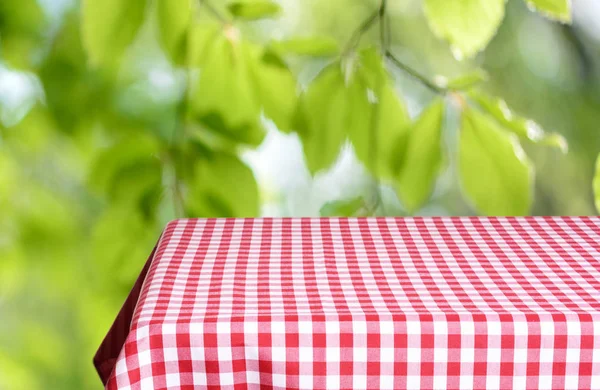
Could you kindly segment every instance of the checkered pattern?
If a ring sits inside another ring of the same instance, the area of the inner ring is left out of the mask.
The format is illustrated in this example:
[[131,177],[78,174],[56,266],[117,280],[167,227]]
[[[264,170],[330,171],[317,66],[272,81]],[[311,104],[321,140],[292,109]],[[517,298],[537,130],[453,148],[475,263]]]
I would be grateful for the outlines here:
[[178,220],[169,224],[159,242],[137,294],[129,296],[134,308],[127,316],[128,331],[122,337],[109,334],[102,348],[118,343],[118,356],[98,352],[96,366],[109,363],[112,369],[103,376],[107,389],[281,389],[285,388],[318,389],[534,389],[600,389],[600,217],[529,217],[517,218],[211,219]]

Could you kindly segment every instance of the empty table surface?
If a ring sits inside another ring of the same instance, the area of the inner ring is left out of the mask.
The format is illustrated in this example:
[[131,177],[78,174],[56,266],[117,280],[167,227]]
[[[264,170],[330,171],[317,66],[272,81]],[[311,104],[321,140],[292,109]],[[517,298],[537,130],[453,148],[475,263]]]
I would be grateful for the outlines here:
[[183,219],[172,222],[166,228],[132,292],[94,360],[107,389],[283,388],[319,389],[402,388],[429,389],[600,388],[600,217],[456,218],[420,218]]

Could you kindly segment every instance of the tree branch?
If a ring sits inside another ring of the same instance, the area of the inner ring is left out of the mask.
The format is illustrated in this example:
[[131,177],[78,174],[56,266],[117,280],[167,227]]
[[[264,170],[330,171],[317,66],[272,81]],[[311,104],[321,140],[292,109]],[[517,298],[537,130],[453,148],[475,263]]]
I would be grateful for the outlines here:
[[448,93],[447,89],[438,85],[424,76],[414,69],[407,65],[401,61],[391,53],[388,49],[385,53],[385,56],[389,59],[399,68],[420,82],[429,89],[434,92],[438,94],[444,95]]
[[379,9],[373,13],[366,19],[363,22],[359,27],[354,33],[348,42],[343,52],[343,55],[347,55],[351,51],[357,46],[363,34],[367,32],[375,23],[378,20],[380,13]]

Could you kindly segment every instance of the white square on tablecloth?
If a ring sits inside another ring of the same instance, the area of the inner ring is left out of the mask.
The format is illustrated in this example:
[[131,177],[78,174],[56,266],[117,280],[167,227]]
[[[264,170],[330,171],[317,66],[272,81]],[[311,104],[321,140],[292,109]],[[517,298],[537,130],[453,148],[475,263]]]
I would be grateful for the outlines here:
[[312,389],[313,387],[313,377],[310,375],[300,375],[299,378],[299,387],[302,389]]
[[153,377],[147,377],[140,380],[140,390],[153,390],[155,389],[153,381]]
[[193,374],[193,381],[195,386],[206,386],[207,384],[207,380],[206,373],[202,372],[198,372],[194,371]]
[[393,363],[395,358],[395,352],[394,348],[381,347],[380,352],[380,359],[382,363]]
[[180,385],[180,378],[178,374],[169,373],[171,374],[166,374],[166,383],[168,388],[179,387]]
[[433,322],[434,330],[434,334],[437,335],[445,335],[448,333],[448,329],[447,322],[443,321],[435,321]]
[[286,332],[285,322],[278,321],[276,322],[272,322],[271,325],[271,333],[274,334],[285,334]]
[[276,387],[281,388],[285,388],[286,386],[286,376],[283,374],[274,374],[272,375],[273,379],[273,386]]
[[230,347],[218,347],[218,358],[220,362],[231,362],[232,360],[232,351]]
[[[548,389],[548,390],[552,389],[552,376],[550,375],[540,375],[539,377],[538,388],[541,389]],[[571,388],[571,384],[570,383],[566,383],[567,388]]]
[[222,386],[230,386],[234,384],[234,378],[233,373],[229,372],[224,372],[219,375],[219,385]]
[[[139,365],[140,368],[151,364],[151,356],[150,351],[146,350],[145,350],[138,353],[138,357]],[[118,369],[118,365],[117,365],[117,371]]]
[[407,379],[406,385],[408,390],[416,390],[421,389],[421,385],[420,383],[421,377],[419,376],[413,375],[409,375],[405,378]]
[[393,334],[395,333],[394,328],[394,323],[389,321],[384,321],[380,323],[380,333],[388,335]]
[[286,348],[282,347],[273,347],[271,350],[272,357],[272,361],[275,362],[285,362],[286,360]]
[[299,321],[298,324],[298,332],[301,334],[312,334],[313,332],[313,326],[312,322],[308,321]]
[[328,375],[326,378],[326,387],[328,390],[330,389],[332,390],[341,388],[340,387],[340,377],[336,375]]
[[380,376],[380,389],[383,389],[390,390],[394,389],[394,376],[390,375],[384,375]]
[[247,371],[246,374],[246,379],[249,385],[250,384],[259,384],[260,382],[260,376],[259,372],[255,371]]
[[313,360],[313,349],[309,347],[299,347],[299,362],[312,362]]
[[367,348],[363,347],[355,347],[353,350],[353,360],[356,362],[366,362],[367,360]]
[[337,347],[330,347],[326,348],[326,361],[329,363],[339,362],[340,360],[340,349]]
[[167,362],[171,362],[178,361],[178,352],[177,348],[163,348],[164,354],[164,361]]
[[421,323],[417,321],[407,321],[406,324],[406,329],[407,335],[411,336],[412,335],[420,335],[421,333]]

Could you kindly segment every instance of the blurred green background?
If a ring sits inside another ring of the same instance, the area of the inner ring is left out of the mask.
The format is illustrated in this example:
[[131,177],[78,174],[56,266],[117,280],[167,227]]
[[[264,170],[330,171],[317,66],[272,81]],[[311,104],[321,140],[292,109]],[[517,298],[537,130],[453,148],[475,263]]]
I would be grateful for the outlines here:
[[[304,91],[322,68],[336,59],[335,47],[344,48],[364,19],[379,7],[379,2],[354,0],[281,0],[278,18],[235,22],[231,29],[225,2],[213,1],[216,12],[227,20],[224,35],[231,41],[246,39],[249,52],[261,52],[264,69],[271,69],[258,84],[252,84],[232,64],[190,64],[190,52],[177,52],[181,47],[194,48],[218,39],[202,30],[167,55],[169,41],[160,25],[161,2],[151,1],[137,13],[140,25],[118,7],[122,0],[105,1],[90,13],[76,0],[0,0],[0,389],[97,389],[102,387],[90,361],[148,256],[164,225],[173,218],[187,216],[449,215],[485,214],[489,207],[463,194],[468,182],[489,180],[483,175],[465,178],[457,162],[456,137],[460,124],[461,94],[447,94],[443,127],[444,155],[434,156],[442,170],[435,169],[433,193],[425,188],[426,203],[407,208],[397,195],[395,184],[366,167],[348,143],[339,152],[323,139],[313,140],[301,131],[278,131],[278,124],[291,122],[292,104],[296,98],[295,79]],[[421,0],[389,1],[389,46],[400,60],[441,86],[440,75],[450,79],[483,67],[490,77],[477,88],[505,100],[514,111],[537,122],[545,131],[562,135],[569,144],[568,152],[523,141],[523,146],[536,171],[528,214],[537,215],[590,215],[595,213],[592,186],[595,159],[600,151],[600,3],[593,0],[573,1],[573,24],[560,24],[533,12],[520,0],[508,1],[504,21],[484,52],[459,62],[460,53],[434,34],[427,23]],[[437,95],[419,81],[389,64],[396,89],[410,118],[416,118]],[[321,40],[295,46],[290,57],[271,49],[272,41],[317,35]],[[205,7],[194,6],[194,24],[210,26],[222,23]],[[359,47],[377,46],[380,38],[377,25],[364,34]],[[262,100],[250,109],[246,99],[258,86]],[[314,153],[316,169],[307,169],[304,154]],[[416,159],[403,168],[412,172],[421,168]],[[334,157],[334,164],[316,161],[326,155]],[[238,125],[253,114],[257,119],[250,125]],[[106,25],[112,25],[113,32],[96,33]],[[320,105],[308,102],[306,109],[316,111]],[[308,113],[305,123],[320,123]],[[130,8],[146,2],[133,1]],[[499,159],[499,167],[510,165]],[[316,150],[308,152],[309,141]]]

